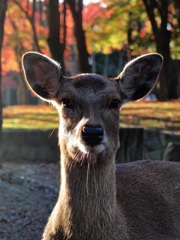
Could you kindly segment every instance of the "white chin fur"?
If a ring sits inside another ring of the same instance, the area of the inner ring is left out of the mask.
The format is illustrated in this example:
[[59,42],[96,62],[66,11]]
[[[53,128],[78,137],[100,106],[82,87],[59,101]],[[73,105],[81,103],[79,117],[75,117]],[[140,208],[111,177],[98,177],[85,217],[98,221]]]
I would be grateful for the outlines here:
[[100,143],[102,144],[99,144],[95,146],[92,147],[87,145],[81,144],[79,146],[80,151],[84,153],[85,154],[91,153],[94,154],[98,154],[104,151],[105,147],[104,143]]

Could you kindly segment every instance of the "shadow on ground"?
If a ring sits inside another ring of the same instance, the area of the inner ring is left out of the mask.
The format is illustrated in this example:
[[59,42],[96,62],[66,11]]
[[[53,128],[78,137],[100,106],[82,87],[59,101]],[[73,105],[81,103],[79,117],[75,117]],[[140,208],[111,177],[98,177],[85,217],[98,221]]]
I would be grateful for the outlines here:
[[57,199],[59,186],[59,164],[25,164],[5,163],[1,163],[0,166],[0,240],[40,240],[42,235],[43,229],[55,203]]

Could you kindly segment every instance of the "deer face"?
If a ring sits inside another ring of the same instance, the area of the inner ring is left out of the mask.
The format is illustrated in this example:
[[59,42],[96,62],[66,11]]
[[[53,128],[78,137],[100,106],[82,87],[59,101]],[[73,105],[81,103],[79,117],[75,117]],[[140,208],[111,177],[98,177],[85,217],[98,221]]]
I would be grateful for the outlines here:
[[38,96],[44,100],[51,102],[57,107],[60,117],[59,138],[60,142],[61,152],[66,152],[66,154],[77,161],[82,161],[92,159],[98,159],[98,156],[104,156],[106,159],[109,156],[114,156],[119,145],[119,112],[121,105],[127,102],[137,100],[145,96],[151,90],[155,83],[162,63],[162,57],[157,54],[149,54],[138,58],[128,63],[120,75],[116,79],[111,79],[95,74],[82,74],[69,78],[62,76],[60,66],[55,62],[46,56],[36,53],[31,52],[24,55],[23,60],[23,67],[27,83],[31,90]]
[[109,151],[108,146],[113,150],[116,151],[118,146],[119,112],[121,104],[121,97],[117,82],[108,80],[107,78],[94,74],[82,74],[70,79],[64,78],[63,82],[57,97],[56,105],[60,115],[60,143],[66,146],[71,155],[88,156],[96,155],[103,152]]

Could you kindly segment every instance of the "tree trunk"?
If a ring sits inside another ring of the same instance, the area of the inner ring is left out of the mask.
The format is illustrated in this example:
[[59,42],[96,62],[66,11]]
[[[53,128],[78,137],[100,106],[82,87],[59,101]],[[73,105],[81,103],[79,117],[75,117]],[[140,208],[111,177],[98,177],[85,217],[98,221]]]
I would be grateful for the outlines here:
[[[177,19],[178,23],[178,27],[180,31],[180,0],[174,0],[174,4],[176,11]],[[178,73],[177,71],[178,80],[177,93],[177,97],[180,98],[180,60],[177,60],[177,69]]]
[[170,99],[177,98],[177,91],[174,87],[175,85],[173,82],[172,64],[171,57],[170,43],[171,39],[171,32],[167,29],[168,19],[168,11],[169,3],[167,0],[162,4],[160,14],[161,12],[161,24],[158,33],[156,37],[156,44],[157,52],[158,52],[163,55],[164,59],[164,63],[160,75],[160,79],[159,77],[160,84],[159,99],[163,101]]
[[[63,43],[60,42],[60,20],[59,5],[59,1],[57,0],[49,0],[48,7],[48,14],[49,32],[48,43],[53,59],[57,61],[61,64],[62,70],[64,73],[65,71],[64,58],[65,42],[66,40],[64,36],[63,41]],[[63,23],[64,25],[63,34],[65,37],[66,33],[65,29],[66,27],[66,23],[65,22]],[[66,13],[66,11],[64,11],[64,16]],[[64,17],[64,21],[65,21],[65,15]],[[65,8],[65,3],[64,6]]]
[[163,65],[159,78],[159,82],[160,86],[159,91],[159,96],[158,96],[161,101],[164,101],[170,99],[177,98],[177,93],[175,87],[174,89],[174,85],[172,75],[172,65],[170,49],[170,34],[171,34],[168,30],[166,34],[160,33],[159,39],[156,46],[158,54],[159,53],[163,55],[164,61]]
[[[142,0],[146,9],[147,14],[151,23],[152,28],[155,38],[157,52],[159,52],[164,58],[164,64],[161,71],[159,81],[159,100],[163,101],[174,98],[177,98],[176,90],[175,90],[173,86],[174,86],[171,67],[171,55],[170,48],[171,32],[167,29],[168,19],[168,12],[169,2],[168,0],[164,0],[163,3],[161,1],[155,0]],[[156,20],[155,11],[156,10],[157,11],[161,20],[161,22],[160,27],[158,24]]]
[[180,1],[178,0],[174,0],[174,3],[176,11],[178,24],[179,30],[180,28]]
[[2,95],[1,86],[1,80],[2,66],[1,61],[2,47],[4,32],[4,27],[5,15],[7,8],[7,0],[1,0],[0,3],[0,152],[1,154],[2,138],[2,121],[3,123],[2,116],[2,98],[1,93]]
[[74,33],[77,45],[78,57],[78,67],[80,72],[82,72],[86,73],[90,71],[90,66],[88,60],[88,55],[87,48],[86,44],[85,33],[83,29],[82,19],[83,1],[84,0],[73,1],[75,0],[67,0],[68,3],[71,11],[74,23]]
[[[16,43],[14,47],[14,52],[16,57],[16,61],[19,67],[20,73],[19,71],[18,79],[17,96],[17,101],[18,105],[23,105],[32,104],[32,98],[28,89],[23,79],[24,79],[22,70],[22,66],[21,62],[22,56],[24,53],[26,49],[24,47],[22,41],[18,40],[20,41],[16,41]],[[10,20],[12,27],[17,34],[17,40],[19,36],[18,31],[18,27],[14,21],[12,20]]]
[[177,91],[178,95],[178,98],[180,98],[180,60],[177,60],[177,69],[178,83]]

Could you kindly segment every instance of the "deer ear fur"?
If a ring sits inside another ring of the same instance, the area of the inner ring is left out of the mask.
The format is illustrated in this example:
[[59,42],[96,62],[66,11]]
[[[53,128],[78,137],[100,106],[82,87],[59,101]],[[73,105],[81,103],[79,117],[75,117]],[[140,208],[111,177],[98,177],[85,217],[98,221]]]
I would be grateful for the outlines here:
[[163,62],[163,57],[159,54],[154,53],[152,54],[147,54],[139,57],[131,61],[125,66],[123,70],[120,74],[116,79],[117,80],[119,84],[122,97],[124,103],[131,101],[139,100],[140,99],[147,95],[153,88],[156,82]]
[[53,60],[46,56],[39,53],[33,52],[29,52],[25,54],[24,54],[22,59],[22,63],[25,79],[29,87],[34,94],[46,101],[49,101],[55,99],[57,95],[60,84],[60,78],[62,77],[60,67],[60,65]]

